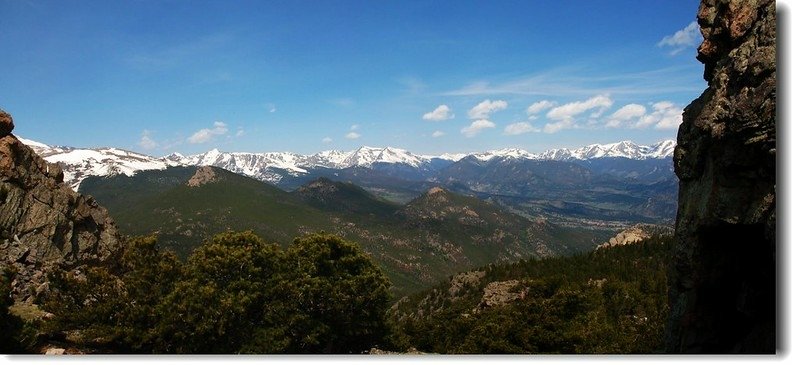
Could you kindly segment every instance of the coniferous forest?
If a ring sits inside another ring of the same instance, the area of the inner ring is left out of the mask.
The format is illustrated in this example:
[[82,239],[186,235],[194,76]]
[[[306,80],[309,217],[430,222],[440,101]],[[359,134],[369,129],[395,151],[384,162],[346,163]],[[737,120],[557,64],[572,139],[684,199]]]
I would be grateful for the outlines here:
[[667,309],[666,266],[672,238],[659,235],[637,244],[608,248],[569,257],[524,260],[513,264],[491,265],[452,277],[434,288],[401,298],[391,298],[387,277],[356,245],[323,232],[298,238],[286,248],[266,242],[251,232],[226,232],[209,239],[184,263],[170,253],[158,250],[156,237],[131,237],[123,256],[111,265],[61,272],[50,277],[51,293],[40,303],[43,310],[53,314],[52,319],[33,319],[23,324],[14,316],[2,317],[5,352],[32,351],[39,342],[60,343],[84,353],[364,353],[374,349],[402,352],[415,350],[433,353],[660,353]]

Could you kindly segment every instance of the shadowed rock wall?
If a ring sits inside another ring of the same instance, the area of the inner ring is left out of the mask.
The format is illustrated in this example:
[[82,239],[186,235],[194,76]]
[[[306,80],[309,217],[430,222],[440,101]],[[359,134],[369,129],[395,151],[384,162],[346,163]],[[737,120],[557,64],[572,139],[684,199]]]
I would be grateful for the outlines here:
[[776,3],[772,1],[750,0],[702,0],[698,14],[698,20],[704,41],[699,48],[697,58],[706,65],[704,75],[709,87],[685,109],[674,155],[675,171],[680,180],[679,204],[675,232],[677,243],[675,260],[670,279],[671,316],[667,328],[667,351],[682,353],[774,353],[776,344],[776,143]]

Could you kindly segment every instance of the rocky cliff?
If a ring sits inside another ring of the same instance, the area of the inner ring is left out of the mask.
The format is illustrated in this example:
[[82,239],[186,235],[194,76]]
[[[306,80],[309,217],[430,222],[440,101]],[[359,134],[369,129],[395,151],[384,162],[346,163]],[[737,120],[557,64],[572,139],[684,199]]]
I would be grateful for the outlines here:
[[105,209],[97,204],[93,198],[77,194],[67,185],[63,183],[63,173],[57,165],[47,163],[11,133],[14,127],[10,114],[0,110],[0,269],[11,269],[17,273],[12,284],[12,295],[16,301],[32,301],[41,290],[46,290],[46,272],[55,267],[70,269],[81,265],[104,261],[112,257],[118,252],[121,245],[115,225]]
[[675,171],[680,180],[679,206],[676,224],[677,248],[670,283],[671,315],[667,330],[667,350],[671,352],[706,353],[774,353],[776,346],[775,312],[776,258],[776,3],[772,0],[702,0],[698,14],[698,21],[704,40],[698,50],[698,59],[706,65],[704,75],[709,87],[685,109],[674,155]]

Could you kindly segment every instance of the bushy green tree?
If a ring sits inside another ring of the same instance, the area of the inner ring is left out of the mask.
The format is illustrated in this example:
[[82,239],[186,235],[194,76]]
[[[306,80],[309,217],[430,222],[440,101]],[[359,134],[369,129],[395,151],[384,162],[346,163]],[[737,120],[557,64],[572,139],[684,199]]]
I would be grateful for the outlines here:
[[101,345],[113,351],[124,352],[149,352],[154,348],[157,339],[154,329],[160,318],[157,306],[165,295],[171,292],[175,283],[181,276],[181,264],[173,254],[158,251],[155,237],[137,237],[128,239],[125,251],[120,261],[104,266],[89,267],[69,272],[57,271],[50,274],[51,292],[44,304],[44,309],[56,314],[54,321],[46,323],[46,329],[62,331],[77,331],[84,340],[96,346]]
[[388,333],[385,316],[389,301],[389,281],[376,265],[354,244],[333,235],[320,233],[305,236],[294,240],[287,250],[287,263],[290,275],[281,283],[290,303],[294,303],[300,311],[291,317],[291,335],[292,341],[289,351],[299,353],[359,353],[381,345]]
[[[274,323],[275,318],[266,317],[263,313],[284,298],[275,291],[277,280],[281,277],[283,254],[277,245],[267,243],[251,232],[234,233],[228,232],[217,235],[200,247],[188,260],[185,270],[185,278],[177,284],[158,307],[162,317],[158,327],[160,346],[158,350],[162,352],[193,353],[238,353],[245,349],[261,352],[282,352],[280,341],[270,343],[274,346],[253,348],[250,344],[255,333],[265,335],[263,328],[283,327],[283,323]],[[281,337],[281,331],[277,330],[273,337]]]
[[296,239],[287,250],[266,242],[251,232],[226,232],[215,236],[198,248],[186,263],[180,263],[174,255],[158,251],[155,237],[131,238],[121,260],[106,266],[85,268],[77,272],[60,272],[52,276],[53,290],[44,308],[56,314],[56,320],[49,323],[50,330],[78,333],[89,346],[102,345],[113,351],[137,353],[358,353],[381,344],[387,332],[385,317],[389,299],[388,282],[384,275],[356,245],[332,235],[314,234]]

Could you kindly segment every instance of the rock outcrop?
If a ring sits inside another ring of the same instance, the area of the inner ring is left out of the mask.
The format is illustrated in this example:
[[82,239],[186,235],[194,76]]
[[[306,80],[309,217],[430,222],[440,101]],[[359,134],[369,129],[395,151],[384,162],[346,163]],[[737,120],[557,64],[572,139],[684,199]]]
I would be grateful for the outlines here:
[[217,177],[215,172],[213,168],[209,166],[202,166],[197,169],[195,174],[191,177],[187,183],[188,187],[197,187],[209,183],[216,181]]
[[4,136],[10,134],[14,127],[13,120],[10,114],[0,109],[0,136]]
[[105,209],[97,204],[93,198],[77,194],[67,185],[63,183],[63,173],[57,165],[48,163],[9,132],[14,128],[10,114],[0,111],[3,126],[0,136],[0,269],[11,269],[17,273],[12,284],[12,295],[16,301],[33,301],[36,295],[47,288],[47,271],[56,268],[69,269],[110,259],[120,251],[120,240],[114,223]]
[[645,224],[640,223],[623,230],[606,242],[596,247],[596,250],[618,246],[632,244],[640,242],[655,235],[673,235],[673,230],[671,227]]
[[705,64],[704,77],[710,86],[685,109],[674,155],[675,171],[680,180],[679,207],[676,222],[676,255],[670,281],[671,313],[667,330],[667,351],[683,353],[772,353],[776,351],[776,184],[776,3],[772,0],[703,0],[699,8],[698,21],[704,40],[698,50],[698,59]]

